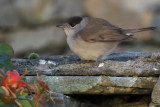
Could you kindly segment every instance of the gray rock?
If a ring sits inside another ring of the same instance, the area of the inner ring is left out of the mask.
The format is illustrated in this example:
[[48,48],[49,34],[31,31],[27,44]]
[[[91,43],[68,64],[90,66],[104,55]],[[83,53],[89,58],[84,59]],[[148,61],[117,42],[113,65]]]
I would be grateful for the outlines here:
[[[156,22],[160,22],[160,9],[159,7],[159,12],[158,10],[155,14],[154,12],[154,18],[153,18],[151,23],[153,27],[154,26],[159,26],[159,28],[155,31],[151,34],[153,35],[151,39],[152,39],[155,44],[158,44],[159,47],[160,43],[160,24]],[[159,4],[159,6],[160,6],[160,5]]]
[[6,29],[7,28],[12,28],[18,25],[19,23],[19,18],[17,13],[12,4],[13,1],[9,0],[0,0],[0,28]]
[[39,74],[49,75],[74,76],[72,75],[81,76],[92,76],[96,75],[115,76],[140,76],[142,77],[147,76],[145,77],[152,76],[154,77],[160,75],[160,71],[159,64],[160,60],[159,58],[160,54],[159,52],[155,53],[140,53],[136,52],[130,53],[132,52],[129,52],[125,53],[117,53],[113,54],[108,57],[109,60],[105,60],[104,65],[103,67],[96,67],[87,69],[84,67],[89,66],[94,63],[85,63],[76,56],[72,55],[53,56],[47,57],[42,58],[33,60],[29,59],[14,59],[12,60],[15,65],[22,75],[25,67],[28,67],[29,73],[29,75],[36,75],[37,72],[41,73]]
[[149,96],[143,95],[145,96],[138,96],[138,97],[126,95],[122,96],[123,95],[118,95],[112,96],[114,95],[109,96],[99,95],[75,95],[71,96],[62,94],[60,93],[56,93],[55,97],[54,95],[55,100],[55,104],[51,102],[47,103],[47,107],[148,107],[148,102],[149,104],[150,100]]
[[54,98],[54,102],[56,103],[51,102],[51,100],[48,104],[47,102],[47,107],[99,107],[94,105],[96,104],[91,103],[88,101],[87,100],[88,99],[83,99],[87,101],[83,101],[83,102],[80,100],[78,100],[74,98],[71,96],[65,95],[61,93],[56,93],[54,97],[53,95]]
[[22,20],[27,23],[30,24],[35,24],[50,23],[48,22],[53,20],[56,21],[58,20],[54,20],[58,18],[63,19],[76,15],[83,15],[83,11],[82,4],[83,4],[81,0],[48,0],[16,0],[14,3],[16,8],[20,15]]
[[154,86],[151,98],[152,98],[152,102],[155,103],[160,104],[160,78],[159,78],[155,86]]
[[[151,77],[113,77],[107,76],[109,77],[103,76],[46,76],[42,75],[41,77],[40,75],[41,80],[46,81],[51,91],[60,93],[69,94],[97,94],[101,95],[120,94],[147,94],[151,93],[152,90],[157,81],[157,78]],[[34,76],[28,76],[24,78],[26,81],[31,83],[35,83],[36,79],[36,77]]]
[[[44,27],[40,27],[36,29],[32,30],[33,29],[21,29],[17,31],[10,33],[6,34],[6,35],[8,38],[7,43],[11,45],[13,48],[15,52],[15,56],[16,56],[20,54],[24,54],[26,57],[26,54],[28,54],[32,52],[38,52],[38,54],[41,53],[40,55],[47,54],[44,52],[49,51],[51,55],[56,54],[60,54],[61,50],[63,52],[66,45],[65,36],[63,31],[59,29],[54,26],[48,26]],[[46,48],[47,47],[49,48]],[[49,50],[46,50],[47,49]]]
[[80,107],[80,101],[77,100],[72,98],[72,97],[65,95],[61,93],[57,93],[55,94],[57,95],[53,96],[54,98],[54,102],[56,103],[54,103],[50,101],[51,102],[47,104],[48,106],[46,107]]
[[[68,94],[106,94],[104,95],[111,94],[150,94],[153,88],[157,81],[157,77],[156,76],[160,74],[159,69],[159,64],[160,60],[159,59],[160,53],[141,53],[135,52],[137,53],[126,52],[128,53],[116,53],[109,56],[110,60],[105,60],[104,62],[104,66],[100,67],[96,67],[87,69],[85,67],[86,65],[90,65],[85,63],[81,62],[78,57],[72,56],[54,56],[41,58],[32,60],[33,59],[14,59],[12,60],[14,64],[17,68],[20,73],[23,74],[24,68],[28,67],[28,75],[33,75],[31,76],[26,76],[26,81],[33,83],[34,83],[35,79],[35,76],[37,72],[42,75],[41,78],[49,84],[51,90],[57,92]],[[133,77],[128,77],[128,76],[132,76]]]

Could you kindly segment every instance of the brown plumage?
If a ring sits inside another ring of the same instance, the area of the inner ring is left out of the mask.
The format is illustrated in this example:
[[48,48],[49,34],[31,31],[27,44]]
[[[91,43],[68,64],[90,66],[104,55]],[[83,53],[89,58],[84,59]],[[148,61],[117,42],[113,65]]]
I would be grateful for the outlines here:
[[88,18],[88,23],[86,27],[84,27],[86,28],[82,30],[77,34],[81,35],[81,38],[86,41],[89,42],[110,42],[119,41],[130,40],[134,39],[132,34],[138,32],[150,30],[153,30],[157,27],[152,27],[137,29],[123,29],[117,26],[111,24],[107,21],[103,19],[95,18]]

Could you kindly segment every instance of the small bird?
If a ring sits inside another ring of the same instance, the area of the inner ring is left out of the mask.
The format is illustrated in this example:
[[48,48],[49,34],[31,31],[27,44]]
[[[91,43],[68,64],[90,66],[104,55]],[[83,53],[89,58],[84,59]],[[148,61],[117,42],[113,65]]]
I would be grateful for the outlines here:
[[133,34],[139,32],[145,31],[152,30],[156,29],[158,27],[151,27],[136,29],[124,29],[117,26],[113,25],[109,22],[106,20],[98,18],[87,17],[83,17],[75,16],[76,17],[72,17],[65,22],[65,23],[57,25],[57,27],[62,28],[63,28],[65,33],[67,36],[67,42],[71,50],[76,54],[82,59],[87,60],[92,60],[97,62],[102,61],[113,51],[118,44],[124,41],[130,40],[134,40]]

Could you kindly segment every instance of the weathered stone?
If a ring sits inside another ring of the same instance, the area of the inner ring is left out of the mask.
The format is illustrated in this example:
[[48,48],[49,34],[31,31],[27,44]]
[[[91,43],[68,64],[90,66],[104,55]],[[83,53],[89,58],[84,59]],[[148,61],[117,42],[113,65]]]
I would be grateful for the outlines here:
[[[158,44],[159,47],[160,41],[160,28],[157,29],[157,30],[153,32],[152,36],[151,40],[152,39],[155,44]],[[156,12],[155,15],[153,19],[152,20],[152,26],[158,26],[160,25],[156,22],[160,22],[160,9],[157,14]],[[159,6],[160,6],[160,5],[159,4]]]
[[47,102],[47,107],[91,107],[89,106],[94,107],[99,107],[94,105],[96,104],[93,103],[90,103],[89,100],[85,99],[85,98],[83,99],[87,101],[86,102],[82,101],[72,97],[72,96],[65,95],[61,93],[56,93],[56,95],[54,97],[54,102],[55,102],[54,104],[51,100],[48,104]]
[[78,101],[75,99],[74,99],[71,97],[60,93],[56,93],[56,95],[52,97],[54,97],[54,102],[55,102],[54,104],[51,100],[47,105],[47,107],[79,107],[80,105],[80,101]]
[[156,84],[153,89],[152,96],[152,101],[153,103],[157,103],[160,104],[160,78],[159,78]]
[[[68,75],[74,76],[72,75],[90,76],[97,75],[116,76],[156,76],[160,75],[160,63],[159,65],[160,60],[159,59],[160,53],[156,52],[158,53],[122,53],[112,54],[107,58],[111,60],[106,60],[103,67],[99,67],[91,68],[86,69],[85,66],[89,66],[92,64],[90,63],[83,63],[79,58],[72,55],[73,56],[60,56],[46,57],[39,59],[32,60],[28,59],[14,59],[12,60],[13,62],[22,74],[24,72],[24,68],[27,67],[28,67],[29,74],[27,75],[36,75],[37,72],[41,73],[39,74],[50,75],[65,75],[70,76]],[[136,58],[139,57],[141,57],[140,58]],[[144,56],[142,57],[139,56]]]
[[[111,94],[150,94],[153,88],[157,81],[157,78],[151,77],[115,77],[97,76],[46,76],[42,75],[40,78],[44,81],[46,81],[51,91],[60,93],[69,94],[106,94],[104,95]],[[34,80],[35,82],[36,77],[32,76],[29,76],[25,77],[26,82],[35,83]]]
[[134,107],[148,107],[148,105],[150,101],[150,100],[149,96],[143,95],[144,96],[139,96],[119,95],[112,96],[110,95],[105,96],[103,95],[74,95],[70,96],[68,95],[64,95],[60,93],[57,93],[55,97],[55,104],[51,102],[47,103],[47,107],[107,107],[105,106],[110,107],[131,107],[129,106]]
[[7,34],[6,35],[9,39],[8,38],[7,43],[11,45],[13,48],[16,56],[20,54],[25,54],[23,55],[27,56],[32,52],[41,52],[41,57],[44,54],[46,54],[46,51],[42,51],[45,50],[47,46],[48,51],[50,51],[50,54],[59,54],[64,51],[64,49],[66,46],[66,44],[64,32],[63,32],[59,29],[54,26],[48,26],[46,27],[41,27],[33,30],[31,29],[22,29],[18,31]]
[[19,19],[18,15],[15,10],[12,4],[12,1],[10,0],[0,0],[0,28],[5,29],[12,28],[18,25],[19,23]]
[[[71,96],[67,97],[70,100],[67,100],[67,104],[72,104],[72,100],[74,107],[80,106],[83,107],[93,106],[91,107],[104,107],[109,106],[118,107],[116,106],[123,107],[133,106],[138,107],[147,107],[151,101],[149,96],[145,98],[139,97],[139,95],[144,96],[151,94],[152,90],[158,79],[157,76],[160,75],[159,71],[160,63],[160,52],[154,53],[141,53],[137,52],[133,53],[128,52],[126,53],[114,53],[107,57],[109,58],[103,62],[105,63],[103,67],[90,68],[88,69],[83,66],[90,65],[90,63],[85,63],[76,56],[73,55],[69,56],[66,55],[58,56],[42,57],[38,59],[11,59],[16,66],[19,72],[22,74],[25,67],[27,67],[29,74],[23,78],[28,82],[35,83],[36,75],[37,71],[41,75],[40,79],[44,81],[48,84],[51,91],[55,92],[59,92],[67,94]],[[57,105],[62,105],[59,107],[66,105],[65,100],[65,96],[60,97],[61,101],[57,100]],[[112,95],[110,96],[103,96],[106,97],[104,100],[102,96],[97,99],[96,95]],[[81,96],[82,94],[87,96],[78,98],[71,97],[77,95]],[[112,96],[116,94],[121,94],[120,99]],[[121,95],[123,94],[132,95],[130,98]],[[54,106],[53,104],[48,103],[49,105]],[[88,95],[93,95],[92,98]],[[92,103],[96,100],[97,103]],[[126,77],[131,76],[133,77]],[[93,99],[87,99],[91,98]],[[83,100],[78,99],[84,99]]]
[[20,15],[22,20],[27,23],[30,24],[36,24],[49,23],[49,21],[52,21],[58,18],[62,19],[70,17],[74,15],[80,15],[80,17],[83,13],[82,2],[81,0],[67,0],[69,1],[63,0],[16,0],[14,3],[16,8]]

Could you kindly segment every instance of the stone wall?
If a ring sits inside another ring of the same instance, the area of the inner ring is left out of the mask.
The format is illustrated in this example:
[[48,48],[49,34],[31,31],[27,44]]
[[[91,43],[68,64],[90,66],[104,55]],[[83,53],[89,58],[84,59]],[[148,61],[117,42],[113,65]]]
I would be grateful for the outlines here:
[[35,59],[12,59],[13,64],[15,65],[20,74],[24,74],[24,68],[28,67],[28,74],[24,78],[25,81],[35,84],[36,78],[36,73],[39,73],[40,79],[46,82],[52,92],[56,92],[55,99],[55,104],[51,103],[46,103],[49,105],[46,107],[148,107],[150,104],[150,107],[160,107],[160,77],[159,79],[160,71],[160,52],[153,53],[127,52],[125,53],[115,53],[108,56],[108,59],[103,62],[104,66],[98,67],[90,67],[86,68],[86,66],[89,66],[94,63],[86,63],[80,60],[77,56],[71,55],[48,56]]
[[[67,45],[65,41],[65,36],[63,31],[55,27],[56,24],[61,23],[68,18],[72,16],[86,16],[97,17],[106,19],[115,24],[124,28],[137,28],[151,26],[159,25],[160,19],[160,0],[135,0],[131,1],[127,0],[71,0],[1,0],[0,3],[0,42],[5,42],[10,44],[14,48],[16,57],[27,57],[30,52],[36,52],[42,56],[48,55],[61,54],[68,53],[68,49]],[[158,30],[152,32],[146,32],[137,34],[136,37],[138,40],[126,45],[126,43],[121,45],[117,50],[118,51],[156,51],[160,50],[159,46],[160,40],[160,31]]]

